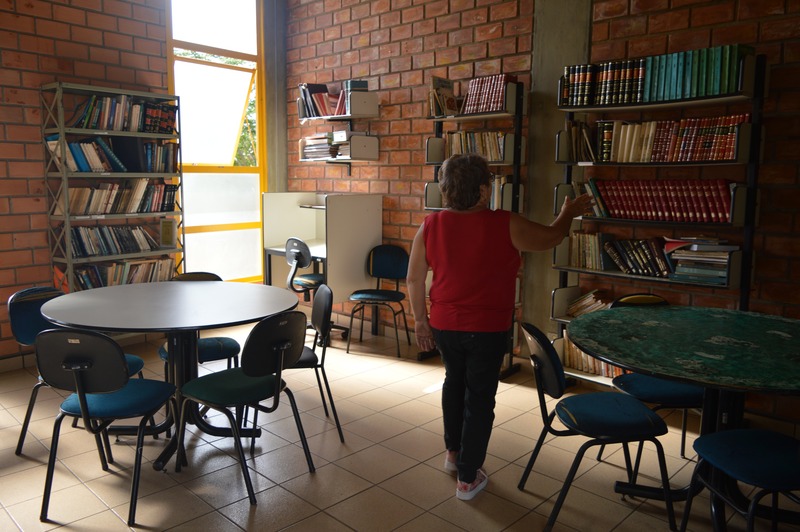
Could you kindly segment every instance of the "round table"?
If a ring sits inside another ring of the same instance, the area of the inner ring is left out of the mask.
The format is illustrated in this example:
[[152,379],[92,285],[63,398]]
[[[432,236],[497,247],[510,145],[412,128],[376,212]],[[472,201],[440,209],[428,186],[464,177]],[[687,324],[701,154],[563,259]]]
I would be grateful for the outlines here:
[[[42,306],[41,312],[46,319],[58,325],[107,332],[165,332],[168,338],[169,364],[168,378],[177,386],[178,401],[180,405],[180,386],[197,376],[197,339],[199,331],[255,322],[272,315],[295,308],[298,303],[297,295],[283,288],[258,284],[211,281],[182,281],[177,282],[143,283],[105,287],[71,293],[51,300]],[[213,426],[205,422],[197,412],[192,412],[189,419],[202,430],[213,435],[230,436],[230,429]],[[162,469],[177,447],[177,440],[174,436],[154,464],[155,469]],[[169,419],[155,431],[164,431],[173,421]],[[118,426],[116,432],[125,432],[127,428]],[[257,435],[260,431],[256,428],[253,432]]]

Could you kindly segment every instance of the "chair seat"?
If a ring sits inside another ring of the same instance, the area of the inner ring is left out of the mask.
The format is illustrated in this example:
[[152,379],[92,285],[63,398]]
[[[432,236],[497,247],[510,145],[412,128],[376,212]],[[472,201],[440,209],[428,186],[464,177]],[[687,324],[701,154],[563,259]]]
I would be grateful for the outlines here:
[[558,402],[555,409],[559,420],[571,430],[591,438],[634,441],[659,436],[667,433],[667,427],[663,419],[636,398],[622,393],[598,392],[567,397]]
[[[174,385],[166,382],[149,379],[132,379],[122,388],[114,392],[99,394],[86,394],[89,413],[90,417],[104,419],[118,419],[145,416],[161,407],[174,393],[176,389]],[[72,393],[61,405],[61,409],[65,414],[73,416],[81,416],[78,394]]]
[[354,291],[349,297],[350,302],[351,301],[363,303],[371,302],[398,303],[405,299],[405,295],[403,292],[391,290],[367,289]]
[[133,355],[129,354],[125,354],[126,363],[127,363],[129,371],[129,376],[133,376],[136,375],[143,370],[144,366],[144,360],[140,357]]
[[744,483],[772,491],[792,491],[800,489],[800,441],[784,434],[758,429],[738,429],[721,431],[701,436],[694,441],[693,446],[699,456],[707,461],[715,468]]
[[319,273],[310,273],[308,274],[296,275],[292,281],[294,285],[303,288],[309,289],[317,287],[324,282],[324,275]]
[[[207,338],[199,338],[197,346],[199,363],[221,360],[226,360],[239,354],[241,348],[239,343],[232,338],[226,337],[209,337]],[[160,358],[165,361],[168,360],[168,351],[165,344],[158,349]]]
[[285,382],[281,380],[280,388],[276,387],[276,380],[274,375],[268,375],[260,377],[251,377],[245,374],[241,367],[220,371],[194,379],[184,384],[181,390],[182,395],[200,403],[208,404],[225,407],[232,407],[238,405],[254,404],[271,397],[285,388]]
[[319,365],[319,359],[316,353],[308,346],[304,346],[303,351],[298,361],[291,368],[311,368],[315,367]]
[[668,380],[637,373],[629,373],[614,378],[611,383],[619,389],[643,402],[662,405],[674,408],[700,408],[703,403],[704,389],[700,386]]

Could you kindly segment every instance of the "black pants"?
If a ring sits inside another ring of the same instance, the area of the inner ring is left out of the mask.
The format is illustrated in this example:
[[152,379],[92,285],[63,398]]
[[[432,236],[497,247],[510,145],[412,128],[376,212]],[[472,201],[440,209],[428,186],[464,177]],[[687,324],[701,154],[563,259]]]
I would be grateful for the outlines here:
[[442,401],[445,445],[448,450],[459,452],[457,463],[459,480],[466,482],[473,482],[478,470],[484,463],[493,424],[495,400],[501,366],[508,342],[508,332],[474,333],[470,332],[434,330],[435,341],[442,357],[446,372],[442,392]]

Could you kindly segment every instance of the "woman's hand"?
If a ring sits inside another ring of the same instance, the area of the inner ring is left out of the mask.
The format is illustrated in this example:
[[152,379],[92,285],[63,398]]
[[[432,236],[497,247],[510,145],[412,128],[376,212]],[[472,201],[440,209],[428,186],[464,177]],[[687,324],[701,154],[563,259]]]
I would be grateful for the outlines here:
[[415,332],[416,342],[421,351],[427,352],[432,350],[436,347],[432,331],[429,323],[426,318],[425,320],[415,322]]
[[594,202],[592,198],[587,194],[583,194],[573,199],[566,196],[562,205],[561,212],[570,218],[578,217],[591,212],[592,206]]

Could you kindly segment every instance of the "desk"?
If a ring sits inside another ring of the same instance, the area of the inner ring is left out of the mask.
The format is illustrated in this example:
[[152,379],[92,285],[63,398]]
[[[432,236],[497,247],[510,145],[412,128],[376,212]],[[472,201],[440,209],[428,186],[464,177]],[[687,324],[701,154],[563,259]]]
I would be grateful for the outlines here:
[[[145,283],[104,287],[67,294],[49,301],[42,306],[41,312],[46,319],[58,325],[107,332],[164,332],[168,335],[169,364],[180,403],[180,386],[197,376],[197,334],[202,330],[252,323],[271,315],[295,308],[298,302],[295,293],[275,287],[253,284],[212,281],[184,281],[176,282]],[[223,436],[230,435],[230,430],[209,425],[194,411],[189,420],[207,433]],[[160,471],[177,448],[177,438],[173,437],[153,466]],[[166,430],[170,420],[157,429]]]
[[[701,385],[706,388],[701,425],[701,434],[738,426],[743,418],[744,392],[756,392],[782,394],[800,394],[800,321],[777,316],[725,309],[679,306],[655,306],[651,307],[621,307],[585,314],[571,321],[567,327],[569,338],[583,351],[606,362],[637,372]],[[616,491],[644,496],[658,496],[624,483],[617,483]],[[717,507],[712,510],[716,524],[724,526],[724,509]]]
[[291,237],[299,238],[308,243],[317,266],[322,265],[326,283],[332,290],[335,304],[347,301],[353,291],[370,287],[376,282],[366,273],[366,262],[369,251],[375,246],[381,244],[383,235],[382,196],[374,194],[319,194],[311,192],[288,192],[284,193],[263,193],[262,199],[263,240],[264,256],[264,283],[284,287],[288,271],[285,259],[285,241]]

